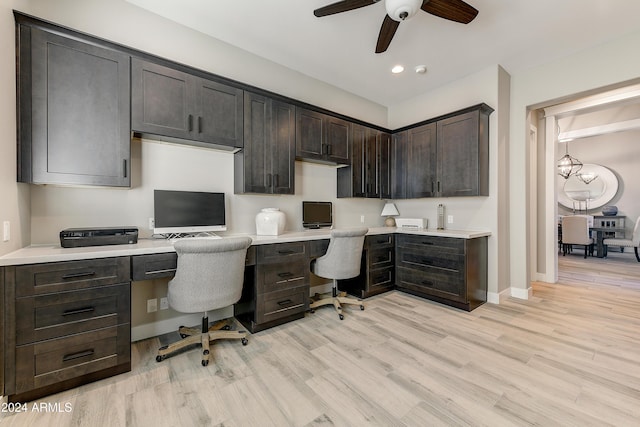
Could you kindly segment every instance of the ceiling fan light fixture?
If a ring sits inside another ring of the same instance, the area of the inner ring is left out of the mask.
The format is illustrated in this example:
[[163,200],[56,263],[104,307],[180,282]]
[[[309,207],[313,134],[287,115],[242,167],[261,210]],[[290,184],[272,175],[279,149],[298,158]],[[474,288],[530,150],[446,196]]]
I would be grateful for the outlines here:
[[416,74],[426,74],[427,70],[426,66],[424,65],[419,65],[415,66],[414,70]]
[[421,0],[385,0],[385,7],[387,11],[388,16],[394,20],[400,22],[410,18],[421,8],[423,1]]

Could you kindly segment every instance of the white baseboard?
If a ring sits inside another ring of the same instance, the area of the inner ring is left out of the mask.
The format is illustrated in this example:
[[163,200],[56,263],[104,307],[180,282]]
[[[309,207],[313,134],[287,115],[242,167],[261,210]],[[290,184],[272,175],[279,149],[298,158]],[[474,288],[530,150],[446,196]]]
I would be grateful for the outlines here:
[[506,298],[511,295],[510,287],[498,293],[492,292],[488,292],[487,295],[487,302],[490,303],[495,304],[499,304]]
[[527,300],[531,298],[532,296],[532,287],[528,287],[527,289],[523,289],[511,287],[510,289],[510,293],[512,297],[520,299]]

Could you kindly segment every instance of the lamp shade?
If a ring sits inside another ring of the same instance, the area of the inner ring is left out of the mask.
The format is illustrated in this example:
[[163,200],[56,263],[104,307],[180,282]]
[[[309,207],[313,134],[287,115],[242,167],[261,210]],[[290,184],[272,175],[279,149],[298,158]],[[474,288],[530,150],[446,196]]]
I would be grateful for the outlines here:
[[383,208],[381,215],[382,216],[394,216],[399,215],[399,213],[394,203],[386,203]]

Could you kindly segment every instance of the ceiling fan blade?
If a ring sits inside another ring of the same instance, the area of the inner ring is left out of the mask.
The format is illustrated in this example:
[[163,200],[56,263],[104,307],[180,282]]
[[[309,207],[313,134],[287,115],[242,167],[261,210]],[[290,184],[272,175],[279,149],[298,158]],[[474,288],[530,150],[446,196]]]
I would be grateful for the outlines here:
[[375,53],[381,53],[386,51],[390,44],[400,23],[400,22],[394,20],[387,15],[386,15],[381,27],[378,39],[377,41]]
[[449,20],[465,24],[469,23],[478,15],[478,10],[461,0],[429,0],[424,2],[421,8],[424,11],[433,15]]
[[318,9],[314,10],[314,15],[317,17],[321,17],[348,11],[359,8],[371,5],[376,3],[381,0],[343,0],[326,6]]

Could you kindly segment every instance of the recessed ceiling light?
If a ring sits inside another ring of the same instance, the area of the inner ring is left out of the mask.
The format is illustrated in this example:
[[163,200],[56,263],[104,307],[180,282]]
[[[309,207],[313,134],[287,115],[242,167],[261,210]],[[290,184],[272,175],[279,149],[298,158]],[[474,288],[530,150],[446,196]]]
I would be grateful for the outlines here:
[[401,65],[396,65],[392,68],[391,72],[395,74],[402,73],[404,71],[404,67]]

